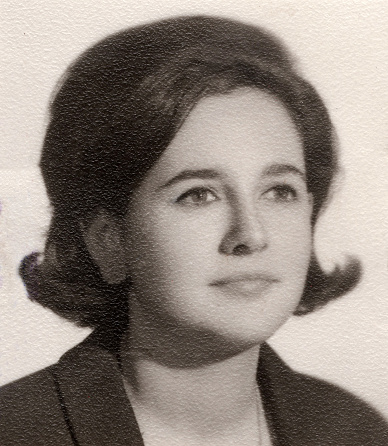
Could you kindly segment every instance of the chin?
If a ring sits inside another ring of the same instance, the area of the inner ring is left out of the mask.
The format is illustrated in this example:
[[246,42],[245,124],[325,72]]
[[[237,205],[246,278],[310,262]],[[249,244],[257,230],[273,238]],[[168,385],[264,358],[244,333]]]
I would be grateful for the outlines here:
[[290,315],[278,315],[271,317],[263,318],[263,314],[257,317],[253,314],[248,316],[241,313],[231,319],[229,314],[222,318],[222,314],[217,320],[200,327],[199,331],[224,347],[233,350],[237,349],[238,352],[257,346],[267,341],[288,319]]
[[292,315],[300,299],[282,299],[280,292],[276,299],[272,295],[270,299],[258,302],[254,304],[245,304],[232,309],[227,309],[223,312],[219,311],[217,318],[213,320],[213,330],[218,333],[226,340],[243,345],[251,346],[256,344],[260,344],[266,341],[278,331],[288,320]]
[[232,331],[222,333],[223,338],[227,341],[232,343],[232,344],[241,346],[243,349],[250,348],[256,345],[259,345],[267,341],[283,324],[278,325],[275,327],[263,327],[258,325],[251,327],[247,327],[247,324],[243,327],[236,327],[236,329]]

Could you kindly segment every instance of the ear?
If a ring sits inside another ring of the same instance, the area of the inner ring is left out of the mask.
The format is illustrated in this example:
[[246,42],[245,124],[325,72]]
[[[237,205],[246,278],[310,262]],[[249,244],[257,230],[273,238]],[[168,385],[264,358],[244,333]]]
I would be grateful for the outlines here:
[[127,278],[126,264],[125,259],[125,251],[122,222],[118,217],[113,216],[105,211],[100,210],[92,220],[89,225],[81,228],[84,236],[85,243],[90,254],[93,259],[98,266],[101,274],[105,281],[111,284],[116,284],[121,282]]

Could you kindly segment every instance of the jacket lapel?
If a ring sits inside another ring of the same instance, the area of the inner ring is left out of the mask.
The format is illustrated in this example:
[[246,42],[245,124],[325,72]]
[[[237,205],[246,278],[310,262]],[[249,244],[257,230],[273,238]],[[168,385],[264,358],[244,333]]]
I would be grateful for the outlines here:
[[125,392],[120,373],[116,356],[99,345],[90,345],[84,342],[64,356],[54,369],[54,377],[57,383],[58,395],[68,427],[73,436],[73,443],[78,446],[129,446],[144,446],[137,422]]
[[268,344],[264,343],[261,347],[260,352],[259,363],[257,371],[257,381],[262,399],[267,423],[270,433],[273,446],[286,446],[298,444],[298,438],[293,438],[292,432],[286,426],[284,422],[287,416],[284,412],[288,402],[282,398],[281,393],[278,388],[279,384],[283,387],[285,383],[289,382],[295,374],[278,356]]

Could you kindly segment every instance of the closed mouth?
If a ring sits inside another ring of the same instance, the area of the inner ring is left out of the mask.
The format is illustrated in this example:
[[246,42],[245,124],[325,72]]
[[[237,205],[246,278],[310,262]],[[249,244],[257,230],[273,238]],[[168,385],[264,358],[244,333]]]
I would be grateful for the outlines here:
[[265,282],[272,283],[280,281],[272,276],[264,274],[238,274],[219,279],[211,283],[211,285],[218,286],[226,285],[231,284],[259,282]]
[[239,295],[247,297],[258,297],[275,283],[279,282],[279,280],[271,276],[260,274],[243,274],[228,277],[217,280],[211,283],[211,286],[214,286],[226,293],[234,296]]

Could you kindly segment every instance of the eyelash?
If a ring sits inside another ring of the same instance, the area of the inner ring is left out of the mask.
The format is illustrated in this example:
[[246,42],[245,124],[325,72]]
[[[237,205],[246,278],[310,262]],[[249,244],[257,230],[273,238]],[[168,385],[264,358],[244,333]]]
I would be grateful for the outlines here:
[[[194,206],[203,206],[219,200],[219,198],[213,190],[207,187],[196,187],[191,189],[190,189],[179,196],[175,201],[180,204]],[[295,188],[286,184],[279,184],[268,189],[263,195],[266,200],[278,203],[291,203],[297,201],[299,198],[299,194]],[[189,198],[195,196],[200,199],[196,201],[190,201]],[[270,192],[275,192],[275,196],[269,197]],[[208,201],[209,194],[213,197]]]
[[[264,195],[265,195],[267,199],[273,201],[281,203],[288,203],[293,202],[298,200],[299,196],[297,190],[293,187],[289,185],[283,184],[279,185],[277,185],[273,187],[266,191]],[[272,198],[268,198],[268,194],[273,191],[277,194],[277,196]]]
[[[179,196],[176,200],[177,203],[186,204],[193,206],[198,206],[205,205],[218,200],[219,199],[215,192],[210,189],[206,187],[197,187],[189,190]],[[210,200],[203,199],[203,195],[211,193],[214,197]],[[195,195],[199,198],[198,202],[186,200],[190,197],[196,196]]]

